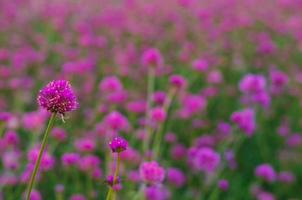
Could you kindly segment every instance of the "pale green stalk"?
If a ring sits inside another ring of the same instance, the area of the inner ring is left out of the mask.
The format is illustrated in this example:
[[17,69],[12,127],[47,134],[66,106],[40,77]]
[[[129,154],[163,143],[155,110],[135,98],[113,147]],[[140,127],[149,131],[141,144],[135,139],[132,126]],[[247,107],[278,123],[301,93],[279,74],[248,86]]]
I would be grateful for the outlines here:
[[56,113],[52,113],[50,118],[46,129],[44,135],[41,146],[38,156],[38,157],[35,164],[34,169],[31,175],[30,180],[28,187],[26,198],[26,200],[28,200],[30,199],[30,195],[34,184],[35,179],[40,163],[42,157],[47,141],[49,133],[54,123],[55,119]]

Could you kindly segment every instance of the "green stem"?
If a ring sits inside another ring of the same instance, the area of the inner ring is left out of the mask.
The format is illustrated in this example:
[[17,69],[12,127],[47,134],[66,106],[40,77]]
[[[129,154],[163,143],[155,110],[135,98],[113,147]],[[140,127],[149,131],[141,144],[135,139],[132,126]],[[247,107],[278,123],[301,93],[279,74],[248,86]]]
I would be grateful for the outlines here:
[[4,134],[5,126],[6,125],[2,122],[0,122],[0,138],[2,138]]
[[[115,170],[113,179],[113,183],[112,187],[110,187],[108,192],[107,195],[106,200],[109,200],[113,197],[111,197],[113,193],[113,189],[112,188],[116,183],[119,171],[120,163],[120,153],[117,153],[116,167]],[[114,196],[114,200],[115,198],[117,196]]]
[[40,163],[42,157],[47,141],[49,133],[54,123],[55,119],[56,113],[52,113],[50,118],[46,129],[44,135],[41,146],[39,153],[38,158],[35,164],[34,169],[30,178],[30,181],[28,187],[27,193],[26,200],[29,200],[30,199],[30,195],[34,184],[35,179]]
[[[150,117],[150,113],[151,105],[152,95],[154,91],[155,75],[155,70],[153,67],[149,67],[148,69],[148,73],[147,98],[147,99],[146,118],[145,116],[147,122],[148,121]],[[145,129],[146,131],[146,137],[143,143],[143,152],[146,152],[148,149],[150,141],[150,137],[152,129],[147,124]]]
[[[167,118],[166,117],[165,121],[160,124],[160,126],[156,132],[154,138],[153,152],[153,156],[155,160],[160,156],[160,150],[164,129],[164,124],[167,120]],[[168,94],[167,99],[163,107],[164,111],[164,112],[168,113],[171,103],[176,92],[176,91],[173,87],[172,90],[170,90]]]
[[111,199],[111,195],[113,191],[114,190],[110,187],[106,197],[106,200],[110,200]]

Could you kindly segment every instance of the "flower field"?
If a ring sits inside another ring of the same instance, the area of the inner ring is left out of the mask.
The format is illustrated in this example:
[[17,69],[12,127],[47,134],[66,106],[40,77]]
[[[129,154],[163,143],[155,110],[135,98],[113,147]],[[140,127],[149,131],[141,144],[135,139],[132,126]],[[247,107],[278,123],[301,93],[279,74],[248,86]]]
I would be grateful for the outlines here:
[[0,0],[0,200],[302,200],[302,193],[302,0],[94,0]]

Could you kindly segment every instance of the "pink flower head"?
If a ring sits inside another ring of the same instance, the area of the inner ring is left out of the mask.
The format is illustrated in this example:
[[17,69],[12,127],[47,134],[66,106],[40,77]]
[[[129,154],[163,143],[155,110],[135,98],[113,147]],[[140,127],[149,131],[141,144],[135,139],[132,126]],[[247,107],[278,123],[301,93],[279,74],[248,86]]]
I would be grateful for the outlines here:
[[91,138],[82,138],[75,141],[75,146],[78,151],[83,152],[92,152],[95,148],[95,141]]
[[74,166],[79,162],[80,158],[79,154],[75,153],[64,153],[61,158],[61,161],[64,167]]
[[249,136],[251,136],[253,133],[256,127],[255,122],[254,111],[251,109],[248,108],[237,112],[234,112],[231,116],[231,121],[237,125],[241,130]]
[[99,87],[100,91],[108,93],[111,93],[115,92],[120,91],[124,88],[123,87],[119,79],[115,76],[108,76],[106,77],[100,82]]
[[[50,154],[48,152],[44,152],[41,159],[40,168],[45,171],[47,171],[53,168],[55,162],[55,158]],[[38,157],[39,151],[39,149],[35,147],[34,148],[28,151],[27,157],[30,163],[33,164],[35,163]]]
[[153,94],[152,98],[155,103],[159,105],[163,105],[166,99],[166,95],[164,92],[160,91],[157,91]]
[[14,170],[15,170],[19,167],[20,163],[19,160],[20,156],[19,152],[13,151],[7,151],[9,152],[5,152],[2,156],[2,162],[5,169]]
[[101,162],[99,158],[97,156],[93,155],[87,155],[80,158],[80,159],[78,163],[79,167],[81,170],[90,172],[97,168],[98,168],[98,167]]
[[274,182],[276,178],[276,174],[274,170],[271,165],[267,164],[262,164],[258,166],[257,166],[255,170],[255,176],[256,176],[264,180],[265,181],[270,182]]
[[65,130],[57,127],[53,128],[51,132],[51,136],[58,141],[64,141],[66,139],[66,135]]
[[109,142],[109,146],[113,153],[115,153],[115,152],[119,153],[126,150],[128,147],[128,142],[124,139],[120,137],[116,137],[114,138]]
[[207,103],[206,99],[202,96],[196,95],[188,95],[184,97],[182,101],[182,107],[179,111],[179,113],[180,117],[186,119],[192,116],[192,115],[200,112],[206,107]]
[[86,200],[86,199],[83,195],[79,194],[73,194],[70,198],[69,200]]
[[288,77],[284,72],[276,70],[271,70],[270,73],[270,77],[272,84],[273,89],[274,91],[282,89],[282,87],[283,87],[287,84],[289,80],[288,81]]
[[129,112],[138,113],[144,113],[146,108],[146,104],[145,100],[135,100],[137,101],[132,101],[127,104],[127,109]]
[[186,180],[186,178],[182,171],[176,168],[170,168],[168,169],[167,170],[167,179],[170,184],[176,187],[180,187],[183,186]]
[[170,195],[166,188],[165,188],[161,186],[157,185],[153,186],[155,185],[151,186],[150,186],[144,189],[144,193],[146,200],[164,200],[168,199]]
[[211,149],[211,148],[210,148],[205,147],[201,148],[197,151],[195,156],[194,163],[195,168],[201,171],[209,173],[213,172],[216,169],[220,162],[220,155]]
[[274,198],[273,194],[269,193],[270,192],[261,191],[256,195],[257,199],[258,200],[275,200],[275,196]]
[[180,75],[172,75],[169,77],[169,81],[170,85],[172,85],[174,87],[179,88],[183,88],[186,84],[186,80]]
[[144,66],[159,67],[162,63],[163,62],[162,57],[158,49],[152,48],[150,48],[143,52],[142,59],[142,63]]
[[222,179],[218,181],[218,188],[223,191],[227,191],[229,186],[229,182],[227,180],[223,179]]
[[11,145],[13,146],[18,144],[19,142],[19,137],[15,131],[13,131],[9,130],[5,132],[4,138],[3,138],[6,143],[6,144]]
[[170,150],[170,154],[171,158],[175,160],[179,160],[183,159],[187,152],[187,150],[185,146],[181,144],[176,144],[172,146]]
[[76,98],[69,82],[65,80],[56,80],[49,83],[46,86],[40,90],[37,98],[38,104],[42,107],[50,111],[51,112],[63,114],[67,112],[72,111],[76,109],[78,105]]
[[111,175],[110,175],[108,176],[107,176],[105,181],[108,185],[112,187],[117,184],[120,184],[121,181],[119,176],[116,177],[115,181],[115,183],[113,179],[115,178]]
[[241,80],[239,84],[239,88],[242,93],[249,94],[253,94],[257,93],[262,92],[265,90],[266,82],[265,78],[261,75],[247,74]]
[[295,176],[292,172],[288,171],[281,171],[278,175],[278,181],[283,182],[281,183],[289,184],[295,181]]
[[112,112],[105,116],[104,121],[104,123],[112,129],[115,130],[127,130],[129,126],[127,118],[125,117],[120,113],[116,111],[112,111]]
[[30,195],[30,196],[29,200],[42,200],[42,198],[40,192],[34,189],[33,189]]
[[166,117],[166,113],[163,108],[159,107],[154,107],[156,108],[151,109],[150,113],[152,121],[159,123],[164,121]]
[[207,60],[203,59],[197,59],[193,61],[192,64],[192,68],[197,71],[201,72],[205,72],[209,67],[209,64]]
[[151,184],[156,184],[160,183],[164,180],[165,174],[164,169],[160,166],[159,165],[156,161],[152,161],[150,162],[143,162],[140,166],[139,171],[141,179],[145,182]]

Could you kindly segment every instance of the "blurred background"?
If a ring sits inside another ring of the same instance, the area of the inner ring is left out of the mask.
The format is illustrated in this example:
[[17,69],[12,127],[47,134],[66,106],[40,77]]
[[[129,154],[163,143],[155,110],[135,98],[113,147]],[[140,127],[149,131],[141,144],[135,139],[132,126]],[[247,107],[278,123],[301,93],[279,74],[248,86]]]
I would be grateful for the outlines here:
[[[40,138],[50,115],[38,106],[36,98],[40,88],[54,79],[65,79],[70,82],[79,102],[79,109],[65,116],[65,124],[58,117],[43,159],[33,199],[54,200],[81,200],[104,199],[108,188],[104,180],[114,169],[114,156],[108,153],[108,141],[114,135],[121,135],[129,141],[129,148],[122,157],[121,175],[121,186],[116,199],[147,199],[158,200],[171,199],[274,200],[302,200],[302,148],[301,128],[302,83],[302,0],[296,0],[80,0],[0,0],[0,189],[3,200],[19,200],[23,194],[36,157]],[[151,132],[150,146],[160,144],[160,155],[156,160],[165,170],[165,180],[155,186],[143,185],[139,167],[152,151],[143,151],[142,146],[149,132]],[[151,108],[161,108],[165,115],[164,120],[149,123],[148,113]],[[210,150],[211,156],[195,153],[205,149]],[[159,131],[161,144],[153,137]],[[76,156],[69,162],[71,152]]]

